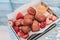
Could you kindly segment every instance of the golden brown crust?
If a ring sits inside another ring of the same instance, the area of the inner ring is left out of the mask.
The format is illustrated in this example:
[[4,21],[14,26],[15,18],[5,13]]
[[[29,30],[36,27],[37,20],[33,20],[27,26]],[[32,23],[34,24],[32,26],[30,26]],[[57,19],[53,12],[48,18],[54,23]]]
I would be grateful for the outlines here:
[[27,33],[32,29],[28,26],[22,26],[21,29],[24,33]]
[[33,23],[33,20],[31,19],[24,19],[24,25],[29,25]]
[[26,18],[30,19],[34,19],[34,16],[29,14],[26,14],[24,17],[24,19],[28,19]]
[[35,18],[40,22],[42,22],[46,20],[46,18],[43,14],[39,13],[36,13]]
[[35,32],[36,32],[40,30],[39,23],[38,21],[34,20],[32,26],[32,31]]

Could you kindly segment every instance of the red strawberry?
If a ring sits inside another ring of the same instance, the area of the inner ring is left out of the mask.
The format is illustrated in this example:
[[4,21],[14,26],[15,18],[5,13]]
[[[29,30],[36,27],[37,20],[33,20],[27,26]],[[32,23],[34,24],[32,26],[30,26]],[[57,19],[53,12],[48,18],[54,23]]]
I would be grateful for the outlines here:
[[48,20],[52,20],[52,15],[54,14],[49,14],[47,17]]
[[40,24],[40,28],[45,28],[46,24],[46,22],[41,22]]
[[57,17],[53,15],[52,17],[52,21],[54,21],[58,18]]
[[30,7],[28,9],[28,13],[32,15],[35,15],[36,14],[36,10],[34,8]]
[[48,15],[47,19],[48,18],[53,21],[54,21],[58,18],[52,14]]
[[14,21],[13,20],[9,20],[9,22],[13,27],[14,25]]
[[18,36],[24,38],[26,38],[30,35],[28,33],[26,34],[22,32],[18,32]]
[[19,12],[16,17],[16,19],[20,19],[24,17],[22,14],[22,13]]
[[16,33],[19,32],[19,27],[16,27],[15,25],[14,29]]
[[46,24],[48,25],[52,23],[53,21],[48,18],[46,20]]
[[22,32],[18,32],[18,36],[20,37],[23,37],[24,35],[24,33]]
[[24,35],[23,38],[26,38],[30,35],[28,33]]

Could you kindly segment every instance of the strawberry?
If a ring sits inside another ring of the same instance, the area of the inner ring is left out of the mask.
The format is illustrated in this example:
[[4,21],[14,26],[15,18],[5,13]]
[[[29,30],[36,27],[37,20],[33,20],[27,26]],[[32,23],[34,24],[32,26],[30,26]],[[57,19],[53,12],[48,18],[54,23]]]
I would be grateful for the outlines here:
[[29,36],[28,32],[27,34],[24,34],[23,38],[27,38]]
[[50,20],[52,20],[52,14],[50,14],[46,17]]
[[19,32],[19,27],[15,26],[14,29],[16,33]]
[[30,7],[28,9],[28,13],[32,15],[35,15],[36,14],[36,10],[34,8]]
[[26,38],[30,35],[28,33],[26,34],[21,31],[19,33],[18,31],[18,36],[24,38]]
[[15,24],[13,20],[9,20],[9,22],[13,27],[14,25]]
[[54,21],[58,18],[57,17],[53,15],[52,17],[52,21]]
[[20,31],[19,30],[18,35],[19,37],[23,37],[24,35],[24,33]]
[[19,12],[16,17],[16,19],[20,19],[24,17],[22,14],[22,13]]
[[50,18],[48,19],[54,21],[58,18],[52,14],[48,15],[47,18]]
[[46,24],[48,25],[52,23],[53,21],[48,18],[46,20]]
[[41,22],[40,24],[40,28],[45,28],[46,24],[46,22]]

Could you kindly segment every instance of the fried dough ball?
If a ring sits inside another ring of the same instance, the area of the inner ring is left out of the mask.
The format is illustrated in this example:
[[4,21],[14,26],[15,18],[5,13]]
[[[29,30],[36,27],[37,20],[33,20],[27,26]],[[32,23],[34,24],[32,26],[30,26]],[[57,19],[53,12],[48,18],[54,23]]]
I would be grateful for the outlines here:
[[24,33],[27,33],[32,29],[28,26],[22,26],[21,29]]
[[22,19],[20,23],[22,24],[20,25],[24,25],[24,19]]
[[34,15],[36,14],[36,10],[34,8],[30,7],[29,7],[27,11],[28,11],[29,14]]
[[33,23],[33,20],[31,19],[24,19],[24,25],[29,25]]
[[30,19],[34,19],[34,16],[29,14],[27,14],[23,17],[26,19],[29,18]]
[[38,21],[34,20],[32,26],[32,31],[35,32],[36,32],[40,30],[39,23]]
[[46,20],[46,18],[43,14],[39,13],[36,13],[35,18],[40,22],[42,22]]
[[41,5],[37,6],[37,10],[40,12],[44,12],[43,13],[49,8],[44,6],[44,5]]
[[23,19],[19,19],[15,21],[15,25],[18,26],[22,25],[23,23]]

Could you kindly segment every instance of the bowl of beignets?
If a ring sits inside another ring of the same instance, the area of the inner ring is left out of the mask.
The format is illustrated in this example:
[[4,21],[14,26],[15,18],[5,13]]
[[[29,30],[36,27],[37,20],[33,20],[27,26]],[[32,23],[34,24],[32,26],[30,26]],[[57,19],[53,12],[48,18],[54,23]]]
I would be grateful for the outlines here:
[[[48,25],[50,25],[55,22],[58,18],[56,15],[55,13],[54,15],[54,13],[45,3],[41,2],[42,3],[36,2],[38,3],[33,2],[35,3],[30,3],[19,8],[12,13],[6,16],[8,16],[8,21],[9,23],[12,27],[15,32],[18,36],[19,37],[22,39],[26,39],[31,35],[37,33],[41,33],[42,32],[50,26]],[[24,7],[25,7],[25,8],[24,9]]]

